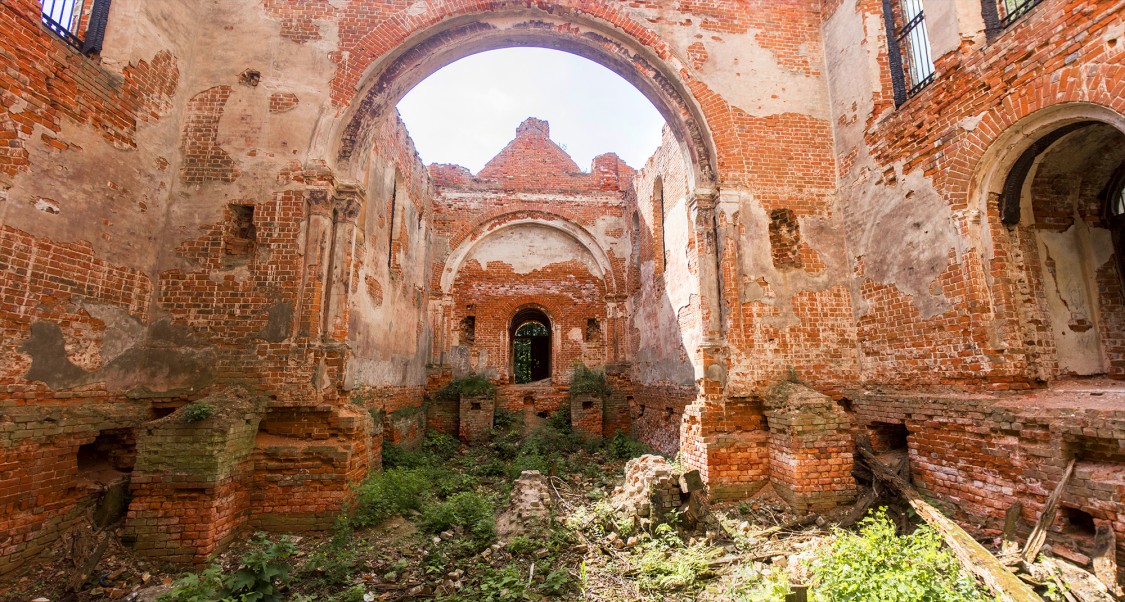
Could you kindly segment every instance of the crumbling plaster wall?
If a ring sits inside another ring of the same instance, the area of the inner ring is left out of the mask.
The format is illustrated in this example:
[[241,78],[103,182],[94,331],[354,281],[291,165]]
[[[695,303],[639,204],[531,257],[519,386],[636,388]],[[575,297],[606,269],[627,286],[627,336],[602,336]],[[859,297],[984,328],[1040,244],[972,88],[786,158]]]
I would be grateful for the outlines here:
[[[956,23],[934,22],[936,80],[898,108],[894,108],[881,3],[873,0],[825,2],[824,37],[833,111],[847,251],[858,325],[859,384],[844,391],[859,426],[901,425],[909,449],[914,481],[969,524],[997,529],[1012,502],[1023,501],[1022,531],[1029,531],[1070,458],[1091,464],[1067,490],[1063,501],[1120,531],[1120,458],[1100,455],[1100,438],[1120,440],[1120,421],[1111,415],[1117,388],[1109,381],[1056,382],[1059,372],[1039,250],[1055,246],[1080,229],[1097,230],[1096,195],[1086,196],[1102,167],[1071,148],[1063,152],[1083,166],[1077,170],[1044,156],[1025,184],[1023,220],[1017,227],[1000,223],[999,191],[1015,161],[1036,139],[1066,123],[1090,118],[1119,126],[1125,110],[1122,56],[1124,24],[1115,3],[1045,0],[1005,30],[985,37],[979,23],[960,1],[926,14],[927,24],[956,10]],[[1086,257],[1100,298],[1120,286],[1115,269],[1106,269],[1105,246],[1096,244],[1071,254],[1068,269],[1078,270],[1078,256],[1102,248]],[[1055,528],[1051,536],[1055,543],[1077,549]],[[949,392],[950,384],[970,392]],[[1114,312],[1101,314],[1118,323]]]
[[633,434],[660,452],[674,453],[679,447],[679,429],[684,407],[697,398],[696,379],[702,377],[704,366],[698,351],[702,338],[702,320],[699,297],[700,278],[697,267],[696,234],[689,207],[690,199],[685,159],[670,131],[665,128],[661,145],[635,177],[626,198],[626,210],[630,247],[626,304],[629,326],[630,375],[632,388],[630,411]]
[[[421,432],[409,409],[421,406],[432,344],[428,312],[429,303],[432,204],[435,192],[428,172],[421,162],[402,122],[395,115],[388,119],[379,133],[370,158],[366,181],[367,203],[358,218],[360,234],[355,241],[358,249],[350,280],[350,309],[348,317],[348,343],[351,352],[344,384],[353,400],[361,401],[369,410],[385,414],[391,439],[415,439]],[[393,416],[407,417],[397,421]]]
[[186,2],[164,2],[161,9],[118,3],[112,13],[122,24],[108,34],[102,60],[83,57],[41,26],[39,2],[20,0],[0,8],[0,172],[0,410],[5,426],[0,437],[0,528],[0,573],[8,571],[47,547],[53,539],[83,517],[93,498],[81,482],[77,451],[104,431],[130,430],[150,416],[149,392],[181,388],[207,376],[208,354],[192,349],[169,351],[171,341],[184,335],[154,316],[154,285],[173,176],[171,170],[179,135],[180,79],[193,47],[188,31],[194,19]]
[[[894,108],[881,3],[870,0],[845,0],[825,8],[824,34],[840,179],[840,191],[858,332],[860,378],[868,383],[985,385],[995,388],[1019,388],[1052,375],[1048,348],[1030,342],[1020,322],[1026,321],[1023,265],[1014,239],[1000,223],[994,195],[1009,166],[1031,141],[1014,134],[1000,151],[992,146],[1008,128],[1042,109],[1073,103],[1120,107],[1121,21],[1112,9],[1061,0],[1047,0],[1009,28],[988,39],[971,9],[954,2],[926,19],[955,19],[937,23],[936,81],[898,108]],[[1068,45],[1042,44],[1028,51],[1029,39],[1068,39]]]
[[[574,364],[580,362],[596,367],[604,367],[606,360],[604,329],[606,324],[606,286],[600,268],[587,248],[558,230],[532,223],[499,230],[476,245],[458,273],[453,289],[453,323],[458,325],[465,316],[475,316],[475,338],[468,342],[458,328],[453,334],[468,356],[463,358],[451,354],[460,361],[467,360],[468,366],[453,366],[458,372],[471,371],[507,382],[513,382],[510,327],[512,318],[521,307],[541,307],[551,320],[552,346],[552,377],[565,383]],[[587,320],[594,320],[598,329],[592,336],[587,333]]]

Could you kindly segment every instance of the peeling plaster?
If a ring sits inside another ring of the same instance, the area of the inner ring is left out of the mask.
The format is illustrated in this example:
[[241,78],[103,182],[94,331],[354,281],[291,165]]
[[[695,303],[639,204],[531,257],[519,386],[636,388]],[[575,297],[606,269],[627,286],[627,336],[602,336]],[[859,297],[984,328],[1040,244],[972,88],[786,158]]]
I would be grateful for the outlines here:
[[493,232],[478,242],[465,261],[477,260],[486,271],[492,263],[507,264],[517,274],[526,275],[553,264],[577,261],[584,265],[590,273],[601,276],[601,270],[597,262],[588,249],[568,235],[555,228],[533,224],[522,224]]
[[[889,181],[883,181],[865,140],[865,130],[874,113],[874,98],[881,88],[878,58],[881,49],[873,45],[886,40],[881,15],[861,13],[855,0],[845,0],[829,20],[825,28],[826,58],[829,64],[833,112],[837,115],[836,150],[839,157],[854,153],[856,157],[854,166],[841,182],[841,209],[849,236],[849,253],[852,258],[862,258],[865,278],[895,286],[910,296],[924,319],[947,311],[951,306],[941,293],[931,290],[934,281],[948,266],[951,251],[958,260],[968,244],[958,232],[949,205],[936,190],[930,180],[920,173],[902,174],[902,165],[894,167]],[[864,315],[868,309],[858,289],[859,282],[852,282],[856,314]]]
[[1111,232],[1101,228],[1090,228],[1084,220],[1079,219],[1064,232],[1038,231],[1039,252],[1048,309],[1053,318],[1051,324],[1061,371],[1080,375],[1100,374],[1105,372],[1100,330],[1096,322],[1101,318],[1097,306],[1096,284],[1094,274],[1113,257],[1114,249]]
[[[754,37],[759,31],[751,30],[746,34],[728,42],[711,42],[706,47],[710,58],[700,67],[700,76],[711,89],[722,90],[728,102],[756,118],[787,113],[797,113],[825,120],[830,119],[825,85],[822,77],[808,75],[783,68],[773,53],[759,46]],[[810,52],[804,44],[804,54]]]

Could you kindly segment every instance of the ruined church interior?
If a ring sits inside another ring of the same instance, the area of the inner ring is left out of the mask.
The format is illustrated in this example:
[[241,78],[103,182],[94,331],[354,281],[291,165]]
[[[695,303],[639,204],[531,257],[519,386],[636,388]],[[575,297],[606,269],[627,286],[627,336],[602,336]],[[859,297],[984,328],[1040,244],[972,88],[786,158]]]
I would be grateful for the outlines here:
[[[0,600],[227,600],[239,590],[219,576],[213,598],[182,595],[179,575],[211,566],[234,574],[253,538],[302,549],[257,600],[806,600],[885,599],[836,597],[826,564],[761,548],[779,532],[823,533],[826,550],[885,502],[901,537],[930,528],[982,597],[932,599],[1115,600],[1125,577],[1125,0],[223,0],[0,0]],[[481,169],[423,160],[396,106],[422,81],[462,58],[510,47],[552,49],[593,61],[637,88],[666,123],[656,152],[632,165],[609,148],[580,166],[540,115],[526,115]],[[708,573],[687,584],[644,577],[643,552],[675,558],[699,545]],[[409,511],[364,515],[406,489],[390,476],[415,475],[430,488]],[[582,504],[633,514],[592,535],[573,524]],[[469,498],[486,500],[490,537],[461,519]],[[342,524],[374,542],[362,553],[339,542]],[[344,557],[351,572],[329,584],[323,559]],[[752,597],[747,587],[776,577],[781,597]],[[510,570],[513,584],[490,590]]]

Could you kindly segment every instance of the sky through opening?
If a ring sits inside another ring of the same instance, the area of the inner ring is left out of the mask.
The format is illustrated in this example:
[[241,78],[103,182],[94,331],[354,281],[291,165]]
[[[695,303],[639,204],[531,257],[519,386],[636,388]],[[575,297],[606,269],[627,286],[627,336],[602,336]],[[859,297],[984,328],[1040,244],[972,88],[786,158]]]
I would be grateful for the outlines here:
[[424,163],[453,163],[467,167],[475,174],[515,136],[516,127],[529,116],[549,121],[552,140],[564,147],[583,171],[589,171],[593,156],[614,151],[633,168],[640,168],[659,145],[664,121],[649,100],[627,81],[593,61],[561,51],[536,48],[510,48],[479,53],[449,64],[416,86],[398,103],[398,109]]

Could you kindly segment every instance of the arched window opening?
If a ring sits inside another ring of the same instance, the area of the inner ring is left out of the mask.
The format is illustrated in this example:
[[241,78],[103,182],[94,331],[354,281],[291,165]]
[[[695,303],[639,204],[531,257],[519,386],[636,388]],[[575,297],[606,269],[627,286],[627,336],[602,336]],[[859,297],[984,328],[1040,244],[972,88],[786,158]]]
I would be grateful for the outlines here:
[[546,379],[551,377],[551,331],[549,318],[541,310],[529,309],[520,312],[513,318],[511,328],[513,373],[516,384],[524,384]]
[[1114,253],[1116,259],[1119,281],[1124,295],[1125,293],[1125,162],[1121,162],[1109,182],[1103,194],[1106,201],[1105,206],[1106,221],[1111,231],[1113,237]]
[[594,158],[612,151],[629,165],[643,165],[661,143],[665,118],[641,90],[614,71],[593,60],[553,48],[517,47],[487,50],[461,58],[442,67],[414,86],[396,105],[418,153],[425,163],[454,164],[467,168],[476,175],[511,141],[513,127],[530,116],[552,123],[552,137],[585,173],[592,173]]

